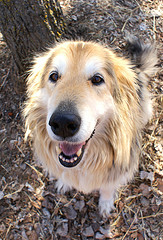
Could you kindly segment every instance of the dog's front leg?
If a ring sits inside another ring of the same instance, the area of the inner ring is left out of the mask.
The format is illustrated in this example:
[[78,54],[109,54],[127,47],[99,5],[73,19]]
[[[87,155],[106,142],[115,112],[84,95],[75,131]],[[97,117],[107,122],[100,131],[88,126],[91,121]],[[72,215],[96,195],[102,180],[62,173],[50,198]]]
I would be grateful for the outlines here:
[[114,207],[114,197],[115,189],[116,189],[114,185],[112,186],[109,185],[109,186],[102,187],[100,190],[100,194],[99,205],[100,212],[104,217],[108,217],[112,209],[113,211]]

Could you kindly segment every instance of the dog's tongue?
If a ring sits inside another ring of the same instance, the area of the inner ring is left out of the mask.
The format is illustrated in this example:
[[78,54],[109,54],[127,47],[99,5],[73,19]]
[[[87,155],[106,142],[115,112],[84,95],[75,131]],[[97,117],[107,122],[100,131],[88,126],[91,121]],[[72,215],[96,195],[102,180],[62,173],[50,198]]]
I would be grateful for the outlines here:
[[85,142],[78,144],[71,144],[63,142],[64,143],[60,143],[60,147],[63,153],[66,155],[70,156],[77,153],[80,148],[85,144]]

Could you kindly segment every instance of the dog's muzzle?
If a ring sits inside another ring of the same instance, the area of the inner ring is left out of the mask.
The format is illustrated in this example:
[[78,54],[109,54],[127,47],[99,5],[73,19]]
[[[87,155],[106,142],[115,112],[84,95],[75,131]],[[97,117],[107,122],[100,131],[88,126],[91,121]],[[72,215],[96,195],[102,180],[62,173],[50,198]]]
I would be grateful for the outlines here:
[[77,165],[80,161],[82,158],[87,144],[89,140],[93,135],[94,131],[93,132],[89,139],[83,142],[73,142],[73,139],[75,139],[75,136],[78,132],[80,128],[81,124],[81,118],[72,102],[62,102],[57,108],[51,116],[49,122],[49,127],[50,125],[52,131],[58,142],[56,149],[59,161],[64,167],[73,167]]

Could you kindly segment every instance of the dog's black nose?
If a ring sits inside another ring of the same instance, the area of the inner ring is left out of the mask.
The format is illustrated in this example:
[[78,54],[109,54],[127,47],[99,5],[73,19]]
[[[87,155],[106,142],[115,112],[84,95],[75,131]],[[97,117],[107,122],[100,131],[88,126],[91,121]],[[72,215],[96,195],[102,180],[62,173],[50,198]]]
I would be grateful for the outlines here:
[[54,112],[50,119],[49,124],[50,125],[52,130],[54,134],[63,138],[71,137],[75,135],[78,131],[80,127],[81,121],[81,117],[75,114],[67,113],[56,113]]

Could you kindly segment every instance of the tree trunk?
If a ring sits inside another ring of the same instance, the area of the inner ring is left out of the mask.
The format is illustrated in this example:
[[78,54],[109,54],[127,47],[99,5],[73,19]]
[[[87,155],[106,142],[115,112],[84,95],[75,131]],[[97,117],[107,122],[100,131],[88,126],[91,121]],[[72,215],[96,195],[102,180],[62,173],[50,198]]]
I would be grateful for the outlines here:
[[[17,69],[16,71],[21,75],[26,71],[32,56],[37,52],[43,50],[58,39],[64,31],[65,27],[64,24],[62,11],[60,6],[57,0],[0,0],[0,29],[7,44],[13,56]],[[20,87],[24,85],[24,80],[23,82],[21,76],[17,83]]]

